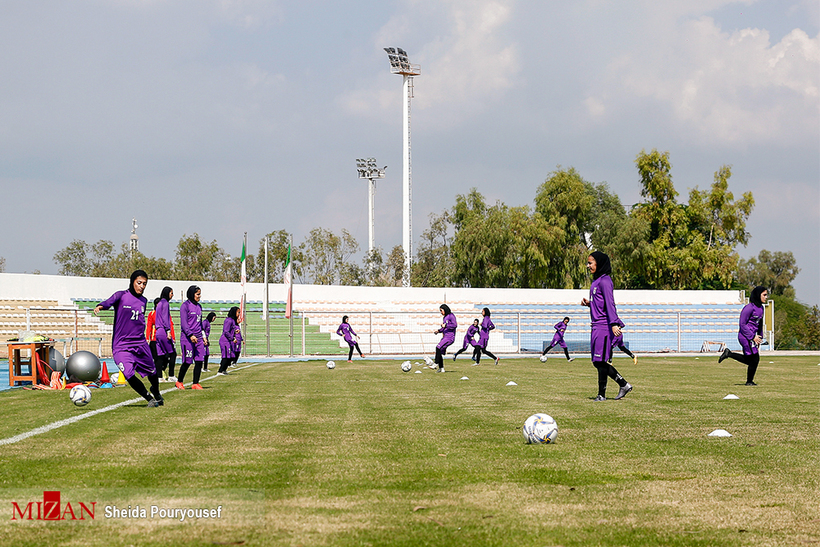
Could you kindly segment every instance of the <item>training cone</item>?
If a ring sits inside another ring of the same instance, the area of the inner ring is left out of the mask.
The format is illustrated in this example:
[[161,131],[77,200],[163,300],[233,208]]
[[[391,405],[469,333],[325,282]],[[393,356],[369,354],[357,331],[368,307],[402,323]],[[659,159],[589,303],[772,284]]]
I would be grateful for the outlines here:
[[125,379],[124,374],[123,372],[119,372],[117,380],[117,385],[126,385],[127,383]]
[[102,371],[100,381],[99,379],[100,384],[111,383],[110,377],[107,369],[107,365],[104,361],[102,364]]

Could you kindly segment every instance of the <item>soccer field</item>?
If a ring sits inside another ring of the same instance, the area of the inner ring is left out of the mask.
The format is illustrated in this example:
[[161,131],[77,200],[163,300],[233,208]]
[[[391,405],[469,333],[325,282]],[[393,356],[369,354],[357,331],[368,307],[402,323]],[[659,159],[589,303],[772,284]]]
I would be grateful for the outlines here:
[[[622,358],[614,363],[635,389],[622,401],[595,402],[597,373],[588,360],[520,358],[472,367],[470,359],[447,360],[444,375],[415,365],[412,373],[401,373],[399,360],[337,361],[336,370],[327,370],[325,361],[243,364],[231,375],[205,379],[202,391],[167,391],[164,406],[153,410],[136,401],[0,447],[2,482],[0,541],[3,545],[301,545],[695,546],[796,545],[820,542],[818,506],[820,396],[818,356],[763,356],[754,387],[745,387],[745,367],[729,359],[718,365],[716,357],[640,357],[637,366]],[[7,439],[137,397],[129,387],[95,391],[88,407],[73,407],[66,392],[12,390],[0,393],[5,418],[0,423],[0,439]],[[526,445],[520,429],[525,418],[540,411],[556,418],[560,429],[555,445]],[[59,492],[59,521],[44,519],[53,492]],[[726,429],[733,437],[709,437],[715,429]],[[616,395],[618,386],[610,382],[609,397]]]

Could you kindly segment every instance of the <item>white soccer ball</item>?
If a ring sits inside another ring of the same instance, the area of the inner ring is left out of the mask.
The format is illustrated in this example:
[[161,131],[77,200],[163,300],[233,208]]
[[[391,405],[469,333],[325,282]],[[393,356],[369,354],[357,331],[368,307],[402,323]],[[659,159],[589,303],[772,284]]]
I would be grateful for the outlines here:
[[407,372],[411,371],[412,367],[412,365],[410,361],[406,361],[401,364],[401,369],[403,372]]
[[77,406],[84,406],[90,402],[92,395],[90,389],[84,385],[78,385],[71,388],[69,395],[72,402]]
[[528,444],[549,444],[556,441],[558,433],[558,427],[556,421],[550,416],[546,414],[534,414],[526,420],[522,430],[525,439]]
[[334,361],[328,361],[327,364],[327,368],[330,369],[334,369],[336,365]]
[[543,363],[547,361],[547,354],[546,356],[545,354],[540,356],[540,361]]

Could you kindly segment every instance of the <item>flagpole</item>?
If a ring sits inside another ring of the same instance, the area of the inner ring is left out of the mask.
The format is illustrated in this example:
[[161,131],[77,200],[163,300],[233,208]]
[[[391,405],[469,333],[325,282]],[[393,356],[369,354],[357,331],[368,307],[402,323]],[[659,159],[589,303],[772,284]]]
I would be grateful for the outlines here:
[[269,302],[269,288],[268,265],[268,253],[269,239],[267,235],[265,238],[265,251],[264,274],[265,289],[264,292],[265,299],[263,308],[266,324],[266,337],[267,355],[269,358],[271,353],[270,348],[270,325]]
[[[293,357],[293,344],[294,340],[293,323],[292,298],[292,290],[293,280],[291,272],[290,287],[291,312],[290,315],[290,327],[289,325],[290,332],[289,336],[290,340],[290,357]],[[289,249],[292,249],[292,234],[291,236],[291,240]]]
[[241,279],[242,291],[241,299],[242,321],[241,325],[243,342],[242,347],[242,355],[247,356],[247,323],[245,315],[246,315],[246,295],[245,291],[246,273],[246,256],[247,232],[244,232],[243,243],[243,248],[241,269],[242,269]]

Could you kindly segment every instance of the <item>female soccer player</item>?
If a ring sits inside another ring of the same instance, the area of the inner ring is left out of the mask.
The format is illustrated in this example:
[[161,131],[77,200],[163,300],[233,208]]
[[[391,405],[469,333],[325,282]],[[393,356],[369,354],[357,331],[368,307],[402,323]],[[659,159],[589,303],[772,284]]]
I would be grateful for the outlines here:
[[190,365],[194,363],[193,382],[191,389],[198,390],[204,389],[199,383],[205,351],[202,326],[202,309],[199,303],[201,296],[201,289],[195,285],[191,285],[186,293],[187,300],[180,306],[180,315],[182,335],[181,344],[183,356],[177,380],[175,384],[177,389],[184,390],[184,377]]
[[174,293],[171,287],[165,286],[161,292],[159,300],[155,306],[155,333],[157,358],[160,363],[160,370],[163,371],[167,367],[171,354],[175,354],[174,345],[171,335],[171,326],[170,301],[173,297]]
[[216,313],[210,312],[202,323],[204,337],[205,353],[203,364],[203,371],[208,373],[208,364],[210,351],[209,348],[209,337],[211,330],[211,325],[213,321],[216,317]]
[[[359,346],[357,341],[359,337],[348,323],[348,316],[346,315],[342,317],[342,322],[337,329],[336,334],[343,337],[349,346],[348,363],[352,362],[352,357],[354,349],[355,348],[363,359],[363,354]],[[353,339],[355,336],[356,340]]]
[[241,354],[243,341],[242,330],[240,325],[243,319],[238,312],[236,320],[237,324],[237,328],[235,332],[235,341],[233,345],[233,356],[230,363],[231,368],[235,368],[236,365]]
[[[633,364],[637,364],[637,356],[635,355],[625,346],[623,338],[623,329],[625,328],[625,324],[619,319],[618,324],[621,330],[621,334],[613,338],[611,346],[613,350],[616,346],[623,352],[627,354],[633,360]],[[612,363],[612,354],[610,354],[610,358],[609,362]]]
[[[476,347],[476,343],[474,338],[475,334],[479,331],[479,320],[475,319],[472,324],[467,330],[463,340],[463,347],[454,353],[453,358],[454,362],[458,355],[462,353],[466,350],[468,346]],[[473,355],[473,360],[475,360],[475,355]]]
[[437,369],[437,372],[445,372],[444,368],[443,355],[446,354],[446,349],[455,341],[455,333],[457,329],[457,321],[455,316],[451,311],[447,304],[442,304],[439,309],[443,318],[441,326],[438,330],[433,331],[435,334],[442,333],[442,338],[436,346],[436,353],[433,365],[428,368]]
[[235,306],[231,307],[223,324],[223,330],[219,340],[219,344],[221,352],[221,358],[220,367],[217,374],[222,375],[228,374],[227,369],[231,364],[235,354],[234,351],[237,333],[240,331],[238,321],[238,316],[239,308]]
[[609,257],[601,252],[595,251],[587,258],[587,268],[594,277],[590,287],[590,299],[583,298],[581,304],[590,308],[591,324],[591,356],[593,364],[598,372],[598,394],[594,401],[606,401],[607,376],[613,378],[620,387],[616,400],[621,399],[634,388],[628,383],[608,361],[611,355],[611,343],[613,336],[619,336],[621,332],[614,299],[614,286],[610,276],[611,268]]
[[570,321],[570,317],[564,317],[562,321],[560,321],[553,326],[556,332],[549,346],[543,350],[540,360],[543,362],[547,362],[547,354],[551,349],[557,345],[563,349],[566,359],[570,362],[575,359],[570,357],[567,346],[564,340],[565,331]]
[[490,310],[486,306],[481,311],[483,318],[480,329],[478,341],[474,352],[476,365],[480,364],[480,359],[482,353],[491,357],[495,361],[495,365],[498,365],[500,359],[486,349],[488,344],[490,331],[495,329],[495,326],[490,318],[491,314]]
[[719,363],[728,357],[747,365],[747,377],[746,386],[755,386],[754,377],[759,364],[760,357],[759,352],[759,346],[762,341],[764,305],[767,301],[768,293],[766,287],[756,286],[750,296],[750,302],[742,309],[739,320],[738,340],[743,350],[742,354],[732,352],[726,347],[719,358]]
[[[145,335],[146,328],[145,315],[147,300],[143,295],[148,281],[148,274],[142,270],[136,270],[131,274],[128,289],[116,292],[108,299],[94,307],[94,315],[113,307],[115,311],[112,342],[112,351],[114,360],[126,380],[133,389],[148,402],[148,407],[156,407],[165,404],[159,389],[157,373]],[[148,378],[150,385],[150,394],[136,374]]]

